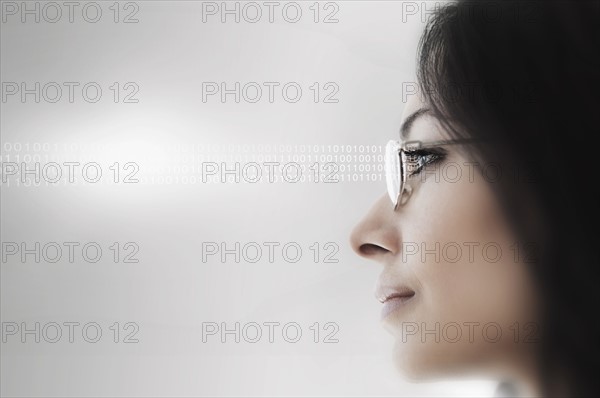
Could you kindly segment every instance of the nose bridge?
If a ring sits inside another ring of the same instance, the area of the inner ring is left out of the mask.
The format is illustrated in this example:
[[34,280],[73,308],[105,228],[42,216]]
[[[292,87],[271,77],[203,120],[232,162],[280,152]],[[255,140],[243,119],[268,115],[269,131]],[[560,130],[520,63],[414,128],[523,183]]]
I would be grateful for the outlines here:
[[398,222],[398,213],[394,211],[394,206],[389,199],[387,195],[383,195],[373,206],[362,220],[355,227],[351,235],[351,245],[353,249],[358,255],[378,261],[382,261],[384,256],[389,255],[394,255],[398,253],[401,245],[401,235],[400,226]]

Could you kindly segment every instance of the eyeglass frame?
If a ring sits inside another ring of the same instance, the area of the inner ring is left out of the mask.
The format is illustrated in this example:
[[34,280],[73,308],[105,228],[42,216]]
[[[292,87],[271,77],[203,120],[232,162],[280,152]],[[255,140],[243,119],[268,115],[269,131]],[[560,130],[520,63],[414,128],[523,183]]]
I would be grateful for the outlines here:
[[[465,144],[476,142],[479,140],[472,138],[462,138],[464,139],[441,140],[423,143],[421,140],[411,140],[403,142],[396,140],[391,140],[387,143],[385,152],[386,156],[385,163],[386,182],[388,193],[394,207],[394,212],[401,206],[405,205],[412,194],[412,187],[407,184],[406,159],[407,155],[418,150],[450,145]],[[388,159],[391,145],[394,145],[393,151],[397,153],[393,156],[397,158],[397,163],[399,171],[399,186],[397,196],[391,192],[390,185],[391,174],[396,174],[390,172],[389,167],[390,159]],[[407,194],[406,200],[402,200],[405,194]]]

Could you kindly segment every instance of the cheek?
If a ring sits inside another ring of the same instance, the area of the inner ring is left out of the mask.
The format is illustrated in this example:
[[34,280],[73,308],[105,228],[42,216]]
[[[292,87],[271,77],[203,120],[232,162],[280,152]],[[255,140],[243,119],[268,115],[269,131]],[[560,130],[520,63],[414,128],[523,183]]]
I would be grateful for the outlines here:
[[435,212],[436,221],[432,220],[432,229],[428,231],[433,241],[439,243],[439,261],[429,262],[423,268],[424,285],[436,303],[452,306],[455,312],[485,318],[494,317],[504,319],[513,316],[518,317],[521,308],[529,297],[532,289],[526,265],[519,256],[518,244],[495,198],[490,186],[479,178],[472,181],[465,179],[456,183],[436,184],[431,188],[440,190],[439,194],[445,198],[441,212]]
[[[446,173],[443,167],[435,175],[425,179],[419,187],[417,205],[410,211],[416,214],[414,221],[418,224],[424,237],[439,241],[457,241],[461,239],[465,242],[483,242],[483,239],[496,239],[509,234],[507,225],[492,191],[492,187],[479,175],[470,175],[467,168],[461,169],[460,174],[461,178],[457,180],[445,178]],[[452,161],[453,165],[467,162],[465,161]]]
[[[493,323],[499,324],[503,339],[487,348],[492,349],[505,348],[502,341],[511,341],[511,327],[515,322],[524,323],[532,320],[533,288],[525,264],[516,255],[514,238],[489,187],[485,182],[464,180],[453,183],[423,183],[419,198],[419,206],[410,210],[422,221],[411,223],[411,233],[419,238],[422,254],[408,263],[419,282],[420,305],[414,321],[422,323],[432,330],[438,322],[442,328],[451,323],[462,325],[473,322],[483,326]],[[475,331],[475,345],[462,340],[456,343],[445,344],[443,337],[438,344],[419,345],[418,350],[431,351],[429,355],[422,355],[420,360],[424,361],[428,358],[439,358],[442,351],[454,361],[461,357],[472,362],[474,356],[483,355],[482,346],[489,342],[482,334],[481,329]],[[462,329],[465,336],[468,331],[466,327]],[[423,250],[423,243],[428,251]]]

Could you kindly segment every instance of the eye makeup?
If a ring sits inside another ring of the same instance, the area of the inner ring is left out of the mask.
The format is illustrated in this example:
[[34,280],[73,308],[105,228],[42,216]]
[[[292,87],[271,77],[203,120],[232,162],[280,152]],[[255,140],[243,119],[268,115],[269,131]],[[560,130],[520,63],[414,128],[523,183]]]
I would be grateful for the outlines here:
[[441,148],[431,148],[414,150],[405,152],[405,156],[407,176],[410,177],[418,174],[426,167],[440,162],[444,160],[447,154],[447,151]]

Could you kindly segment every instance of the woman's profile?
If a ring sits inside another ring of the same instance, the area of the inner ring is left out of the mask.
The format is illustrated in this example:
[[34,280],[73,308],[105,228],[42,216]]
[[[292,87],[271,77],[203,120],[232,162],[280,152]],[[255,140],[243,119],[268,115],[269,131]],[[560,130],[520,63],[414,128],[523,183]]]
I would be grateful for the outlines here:
[[451,377],[482,377],[500,380],[499,394],[535,396],[590,396],[599,390],[597,373],[600,331],[597,310],[600,303],[597,279],[599,230],[597,175],[597,137],[600,132],[600,8],[598,2],[456,1],[436,11],[429,21],[421,39],[417,60],[417,76],[421,90],[404,105],[400,137],[392,137],[386,149],[386,192],[354,229],[350,240],[356,253],[383,265],[375,293],[382,306],[382,324],[395,337],[394,360],[401,373],[413,380],[432,380]]

